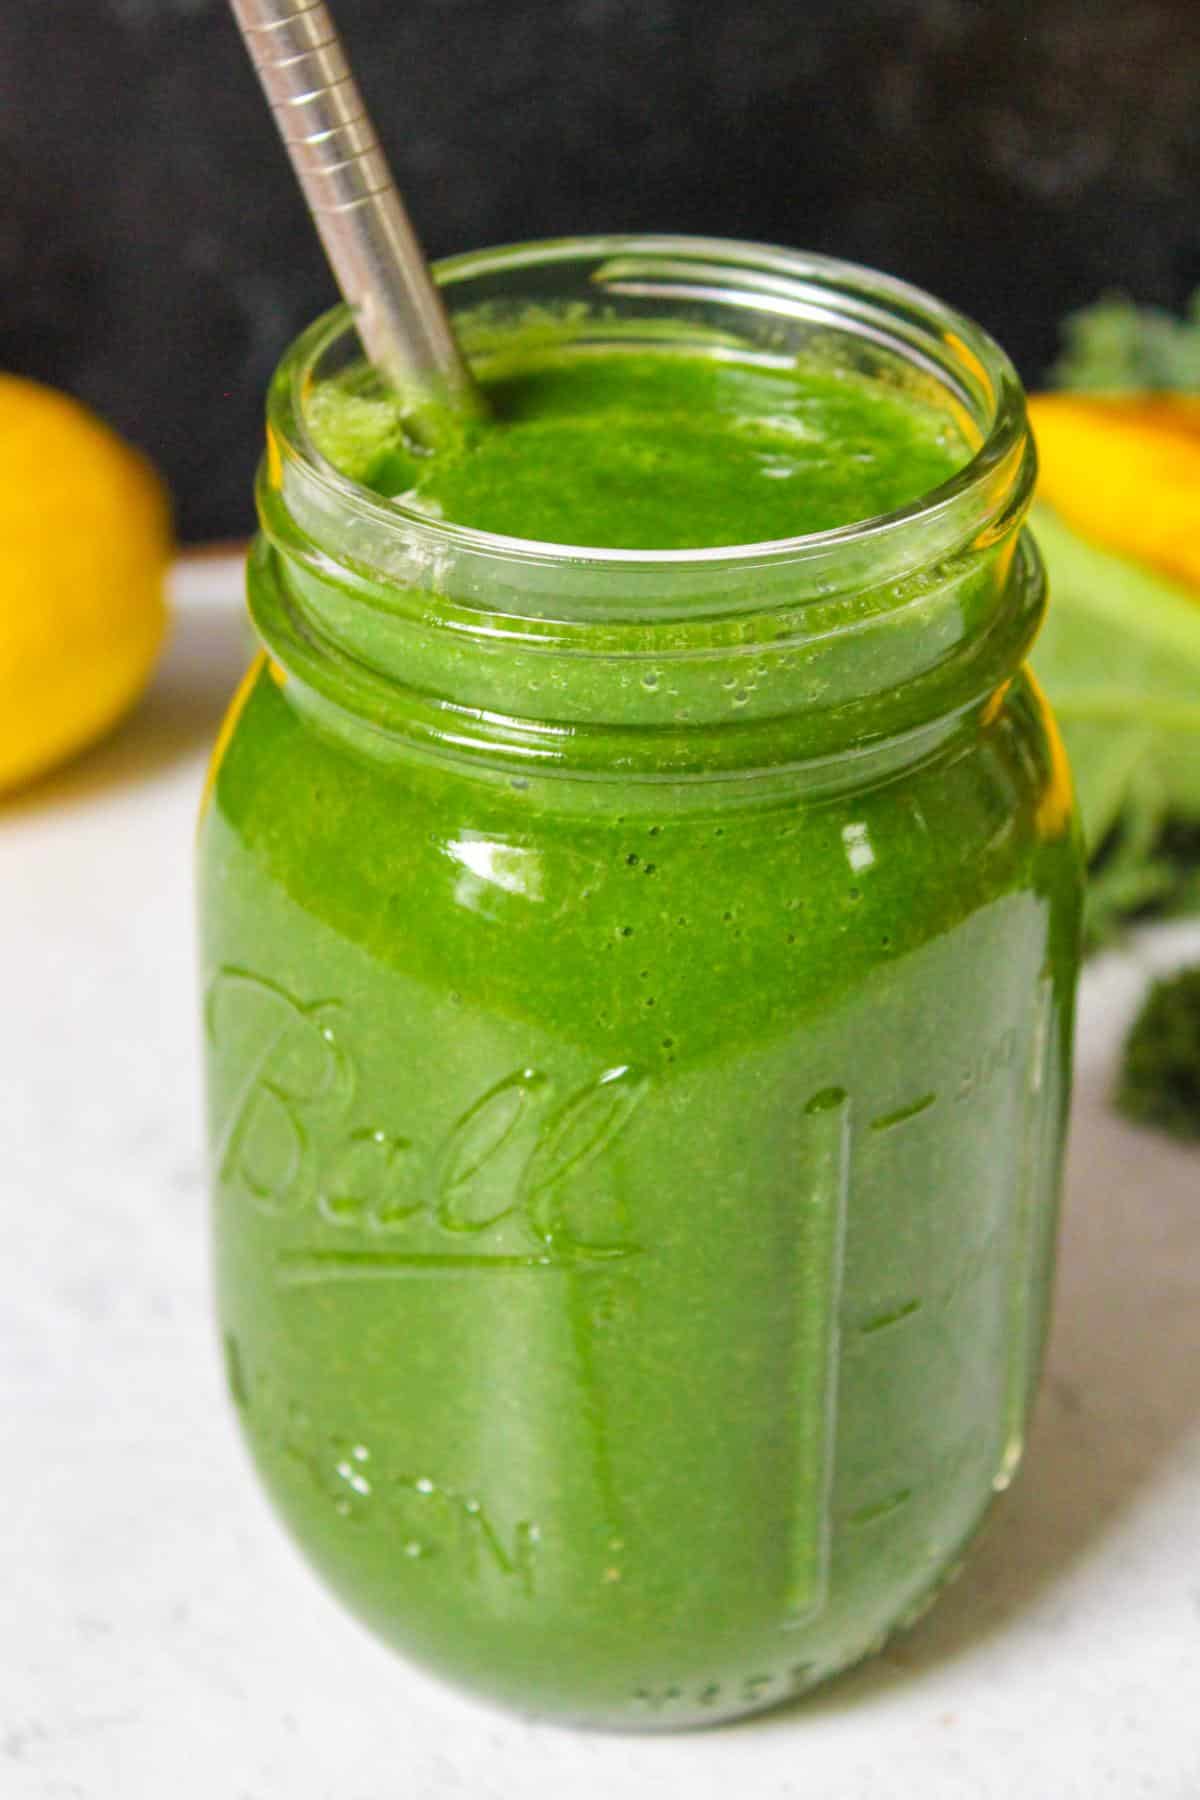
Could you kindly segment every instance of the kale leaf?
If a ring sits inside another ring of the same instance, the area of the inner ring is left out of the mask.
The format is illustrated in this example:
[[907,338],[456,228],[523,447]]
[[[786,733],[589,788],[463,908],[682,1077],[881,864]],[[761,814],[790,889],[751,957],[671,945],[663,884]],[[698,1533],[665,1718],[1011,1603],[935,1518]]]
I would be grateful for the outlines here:
[[1120,293],[1109,294],[1091,306],[1067,316],[1061,328],[1065,346],[1050,375],[1053,385],[1074,390],[1110,393],[1143,390],[1200,392],[1200,290],[1196,288],[1184,319],[1155,306],[1140,306]]
[[[1052,604],[1033,659],[1060,723],[1074,772],[1090,862],[1086,936],[1093,947],[1118,935],[1127,920],[1150,914],[1200,911],[1200,598],[1136,564],[1082,539],[1044,505],[1035,510],[1033,525],[1048,565]],[[1081,391],[1115,393],[1152,390],[1200,393],[1200,288],[1196,289],[1184,319],[1116,293],[1068,317],[1063,326],[1064,350],[1051,375],[1056,386]]]
[[1126,1040],[1121,1073],[1115,1097],[1118,1108],[1136,1122],[1153,1125],[1178,1137],[1200,1140],[1200,965],[1154,983]]

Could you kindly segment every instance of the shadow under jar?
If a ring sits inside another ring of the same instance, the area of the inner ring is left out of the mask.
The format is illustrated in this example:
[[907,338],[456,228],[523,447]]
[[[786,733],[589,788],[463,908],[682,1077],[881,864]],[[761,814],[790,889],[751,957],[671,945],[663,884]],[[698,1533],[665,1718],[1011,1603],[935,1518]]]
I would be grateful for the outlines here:
[[482,358],[516,320],[575,344],[651,343],[781,359],[817,352],[943,410],[972,448],[961,472],[899,513],[792,541],[682,552],[574,549],[476,532],[377,497],[324,462],[305,424],[308,395],[358,349],[344,312],[319,321],[286,356],[273,385],[249,602],[265,649],[236,698],[214,765],[201,831],[202,952],[220,1313],[233,1397],[264,1485],[309,1560],[349,1608],[407,1656],[470,1690],[536,1713],[607,1726],[694,1726],[780,1703],[861,1658],[926,1606],[1019,1460],[1043,1344],[1067,1087],[1081,876],[1069,781],[1046,708],[1022,665],[1045,606],[1038,553],[1021,529],[1035,466],[1018,383],[995,344],[929,296],[846,264],[734,244],[665,238],[571,241],[462,256],[439,271],[468,350]]

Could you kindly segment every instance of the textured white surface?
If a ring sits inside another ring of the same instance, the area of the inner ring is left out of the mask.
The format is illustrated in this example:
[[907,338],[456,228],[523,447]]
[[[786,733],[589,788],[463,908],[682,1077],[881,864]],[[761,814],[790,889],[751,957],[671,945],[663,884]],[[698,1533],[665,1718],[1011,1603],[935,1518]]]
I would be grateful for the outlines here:
[[1089,969],[1083,993],[1077,1096],[1057,1316],[1048,1378],[1026,1470],[957,1584],[923,1625],[875,1662],[798,1707],[717,1732],[672,1738],[588,1736],[530,1724],[470,1705],[413,1674],[340,1614],[283,1538],[251,1480],[224,1400],[209,1322],[191,956],[191,834],[208,742],[246,652],[231,567],[208,564],[182,575],[175,642],[148,701],[109,744],[0,814],[0,1132],[6,1253],[0,1283],[0,1543],[6,1562],[0,1617],[0,1795],[6,1800],[526,1800],[735,1799],[904,1800],[1195,1800],[1200,1794],[1200,1155],[1120,1124],[1105,1106],[1120,1034],[1151,970],[1200,956],[1200,929],[1160,931]]

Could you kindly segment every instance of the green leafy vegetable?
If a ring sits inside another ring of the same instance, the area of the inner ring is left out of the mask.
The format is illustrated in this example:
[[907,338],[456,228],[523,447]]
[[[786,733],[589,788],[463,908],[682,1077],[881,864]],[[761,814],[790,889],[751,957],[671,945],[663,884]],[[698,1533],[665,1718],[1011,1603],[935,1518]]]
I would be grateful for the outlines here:
[[[1043,505],[1032,521],[1049,569],[1051,604],[1033,662],[1058,716],[1073,766],[1090,861],[1087,931],[1092,946],[1114,936],[1128,919],[1150,912],[1200,911],[1200,598],[1143,567],[1084,540]],[[1200,392],[1200,293],[1197,288],[1184,319],[1113,294],[1065,320],[1065,347],[1051,377],[1060,387],[1091,392],[1167,391]]]
[[1200,965],[1153,985],[1126,1041],[1122,1071],[1116,1095],[1118,1108],[1137,1122],[1153,1125],[1180,1137],[1200,1140]]
[[1065,319],[1063,327],[1064,349],[1051,374],[1053,385],[1082,391],[1115,392],[1137,390],[1200,391],[1200,287],[1193,293],[1186,316],[1181,320],[1159,307],[1139,306],[1126,296],[1114,293]]
[[1200,601],[1145,568],[1082,539],[1046,507],[1035,508],[1033,526],[1049,569],[1051,602],[1032,662],[1054,706],[1074,773],[1092,871],[1089,893],[1089,935],[1093,943],[1111,935],[1123,918],[1154,906],[1181,909],[1200,901],[1200,665]]

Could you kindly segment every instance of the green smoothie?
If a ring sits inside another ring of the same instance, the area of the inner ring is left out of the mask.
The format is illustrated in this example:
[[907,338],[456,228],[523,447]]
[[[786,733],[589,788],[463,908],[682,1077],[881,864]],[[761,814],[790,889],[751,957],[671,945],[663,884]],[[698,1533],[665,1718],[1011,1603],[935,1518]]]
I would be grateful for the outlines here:
[[478,373],[491,416],[487,424],[466,426],[453,449],[424,455],[409,441],[401,408],[380,395],[371,375],[360,369],[315,391],[308,418],[318,447],[354,480],[438,518],[490,532],[551,543],[668,550],[754,543],[832,529],[907,506],[948,478],[970,453],[948,417],[903,392],[815,361],[756,362],[708,353],[621,348],[522,347],[519,325],[510,346],[482,362]]
[[[305,1553],[335,1591],[391,1644],[458,1684],[533,1712],[614,1725],[694,1725],[781,1702],[862,1656],[928,1602],[1020,1457],[1043,1338],[1067,1078],[1080,877],[1069,790],[1051,726],[1021,666],[1043,605],[1036,555],[1019,534],[1029,471],[997,459],[962,532],[953,481],[988,428],[900,356],[876,365],[813,333],[790,355],[773,342],[708,343],[686,323],[646,343],[564,306],[552,332],[489,317],[473,350],[493,420],[433,457],[408,440],[400,412],[355,368],[314,374],[311,342],[277,380],[250,604],[265,646],[224,732],[201,829],[202,951],[220,1305],[230,1388],[262,1479]],[[721,551],[851,526],[908,508],[910,517],[787,552]]]

